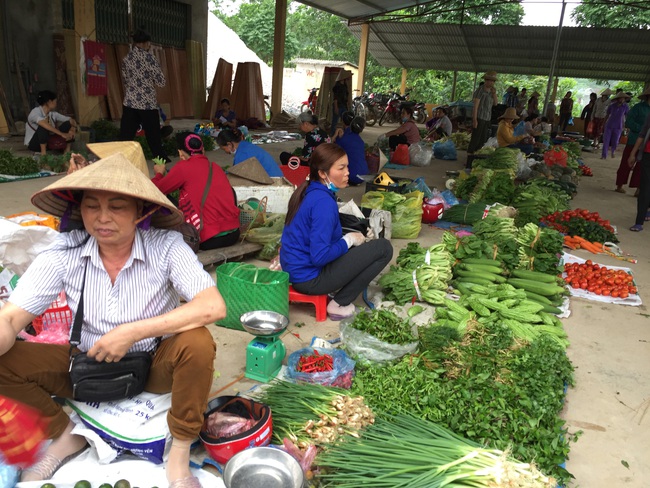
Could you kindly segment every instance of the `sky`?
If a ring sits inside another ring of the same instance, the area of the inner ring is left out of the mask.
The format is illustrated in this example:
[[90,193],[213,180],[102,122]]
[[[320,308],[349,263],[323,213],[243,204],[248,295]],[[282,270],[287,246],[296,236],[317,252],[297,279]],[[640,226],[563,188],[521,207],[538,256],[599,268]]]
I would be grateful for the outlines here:
[[[562,0],[523,0],[522,2],[525,12],[523,21],[523,25],[558,26],[561,12]],[[570,16],[572,10],[578,5],[579,1],[573,1],[566,4],[563,26],[576,26]]]

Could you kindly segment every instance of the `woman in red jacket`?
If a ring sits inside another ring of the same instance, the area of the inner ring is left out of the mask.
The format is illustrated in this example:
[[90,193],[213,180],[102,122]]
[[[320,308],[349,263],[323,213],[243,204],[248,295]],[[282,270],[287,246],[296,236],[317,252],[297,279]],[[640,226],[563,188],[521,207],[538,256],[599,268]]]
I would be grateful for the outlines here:
[[[237,206],[235,193],[224,172],[216,163],[209,161],[205,155],[202,140],[198,135],[188,132],[177,134],[180,160],[168,173],[164,164],[154,166],[155,175],[152,181],[164,195],[180,189],[178,207],[183,213],[186,221],[196,227],[200,233],[200,250],[206,250],[233,245],[239,240],[239,210]],[[212,166],[211,181],[208,188],[209,171]]]

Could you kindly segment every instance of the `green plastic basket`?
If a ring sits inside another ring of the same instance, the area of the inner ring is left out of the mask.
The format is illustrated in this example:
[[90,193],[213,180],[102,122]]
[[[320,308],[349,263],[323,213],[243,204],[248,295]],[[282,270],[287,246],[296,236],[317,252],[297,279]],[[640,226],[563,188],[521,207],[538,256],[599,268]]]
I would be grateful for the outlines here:
[[233,329],[244,330],[240,322],[241,315],[247,312],[261,310],[270,310],[289,317],[289,274],[281,271],[275,271],[265,268],[259,268],[251,264],[241,263],[225,263],[216,268],[217,287],[225,301],[227,309],[227,314],[225,318],[217,322],[217,325]]

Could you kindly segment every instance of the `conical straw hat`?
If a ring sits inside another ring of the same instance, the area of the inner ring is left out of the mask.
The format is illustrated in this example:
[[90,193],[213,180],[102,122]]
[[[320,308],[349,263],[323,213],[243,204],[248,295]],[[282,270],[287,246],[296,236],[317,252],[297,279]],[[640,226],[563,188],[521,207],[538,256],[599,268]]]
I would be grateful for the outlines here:
[[[168,228],[180,224],[183,220],[183,215],[151,181],[146,177],[121,153],[116,153],[71,174],[35,193],[31,199],[32,204],[50,214],[61,218],[68,208],[72,196],[66,192],[89,190],[97,190],[117,193],[142,200],[146,203],[158,205],[162,207],[151,215],[151,225],[158,228]],[[79,205],[75,205],[70,216],[71,220],[81,220]]]
[[114,141],[116,142],[93,143],[87,144],[88,149],[98,156],[101,160],[119,152],[123,154],[138,169],[143,172],[145,176],[149,177],[150,175],[145,156],[143,152],[142,147],[139,142],[133,141]]
[[228,169],[228,174],[237,176],[260,184],[267,185],[273,184],[273,181],[268,174],[257,158],[251,157],[229,168]]

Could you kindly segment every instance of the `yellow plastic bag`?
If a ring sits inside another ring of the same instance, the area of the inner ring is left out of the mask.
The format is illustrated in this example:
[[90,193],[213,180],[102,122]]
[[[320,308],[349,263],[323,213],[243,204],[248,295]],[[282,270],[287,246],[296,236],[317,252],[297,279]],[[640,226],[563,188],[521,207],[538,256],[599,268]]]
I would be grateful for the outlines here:
[[58,231],[59,227],[60,219],[51,215],[45,214],[38,214],[34,212],[29,211],[15,214],[5,217],[6,219],[23,226],[42,225]]

